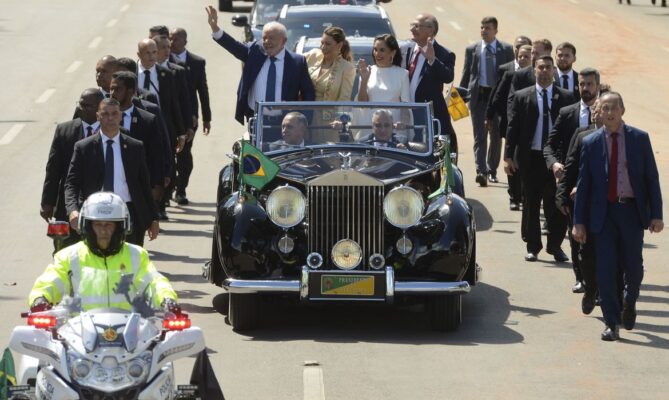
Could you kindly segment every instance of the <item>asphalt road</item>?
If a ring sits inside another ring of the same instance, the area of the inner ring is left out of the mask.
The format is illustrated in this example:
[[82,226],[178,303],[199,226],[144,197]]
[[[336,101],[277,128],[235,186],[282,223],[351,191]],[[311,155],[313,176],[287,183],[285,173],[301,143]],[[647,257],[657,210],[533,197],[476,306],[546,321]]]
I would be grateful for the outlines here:
[[[274,306],[264,329],[250,334],[236,334],[212,306],[222,291],[200,278],[200,266],[209,259],[217,172],[228,161],[225,154],[245,130],[233,120],[235,94],[240,70],[239,63],[211,40],[204,10],[207,1],[142,1],[96,2],[76,0],[37,3],[0,0],[0,49],[3,81],[0,93],[0,255],[0,298],[4,309],[0,331],[0,348],[6,345],[13,326],[22,323],[18,313],[27,309],[27,295],[34,280],[50,260],[51,244],[38,213],[45,164],[55,124],[68,119],[81,90],[94,85],[94,62],[104,54],[135,57],[136,43],[147,35],[149,25],[183,26],[189,33],[189,50],[206,57],[213,112],[212,134],[195,138],[196,166],[189,190],[190,206],[168,208],[171,218],[158,239],[146,245],[162,272],[172,280],[195,325],[203,327],[212,362],[227,399],[371,399],[574,398],[667,399],[669,359],[669,273],[666,262],[669,235],[645,235],[645,273],[635,331],[621,331],[622,341],[608,344],[598,339],[603,326],[599,309],[588,317],[580,313],[580,296],[570,293],[573,277],[570,264],[558,264],[541,252],[537,263],[523,262],[524,247],[519,234],[520,213],[509,211],[504,183],[479,189],[474,183],[470,120],[455,123],[461,145],[460,164],[465,173],[468,196],[475,208],[478,225],[478,261],[484,269],[483,281],[463,300],[464,320],[460,330],[451,334],[431,333],[417,308]],[[519,34],[573,42],[578,48],[576,69],[594,65],[602,71],[602,80],[623,94],[627,109],[626,122],[650,132],[664,188],[669,187],[669,143],[664,122],[669,117],[662,94],[669,93],[669,9],[643,5],[619,6],[614,0],[494,0],[460,1],[396,0],[385,6],[401,39],[409,37],[408,24],[419,11],[435,13],[441,24],[437,40],[457,53],[456,82],[460,79],[465,46],[478,40],[479,20],[486,15],[496,15],[500,22],[498,38],[510,42]],[[178,382],[188,381],[192,359],[177,363]],[[230,25],[231,12],[220,16],[222,26],[240,38],[241,30]],[[236,12],[248,12],[251,3],[235,2]]]

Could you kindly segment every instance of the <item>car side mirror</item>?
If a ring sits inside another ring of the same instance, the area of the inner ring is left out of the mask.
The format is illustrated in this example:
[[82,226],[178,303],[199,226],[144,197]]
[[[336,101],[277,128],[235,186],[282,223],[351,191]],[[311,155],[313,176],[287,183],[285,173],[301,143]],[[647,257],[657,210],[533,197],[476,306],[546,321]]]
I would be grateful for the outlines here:
[[237,14],[232,17],[231,22],[232,20],[232,25],[238,27],[243,27],[248,26],[248,16],[244,15]]
[[441,130],[441,123],[437,118],[433,118],[432,122],[433,124],[433,135],[435,138],[441,136],[442,131]]

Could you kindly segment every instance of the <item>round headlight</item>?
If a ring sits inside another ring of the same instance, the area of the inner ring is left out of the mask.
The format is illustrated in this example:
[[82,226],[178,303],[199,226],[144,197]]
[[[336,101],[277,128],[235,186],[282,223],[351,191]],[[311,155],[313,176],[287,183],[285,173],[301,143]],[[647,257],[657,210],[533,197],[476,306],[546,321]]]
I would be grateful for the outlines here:
[[384,203],[384,210],[385,216],[390,223],[398,228],[405,229],[415,225],[420,219],[423,213],[424,203],[422,196],[413,188],[405,186],[401,186],[393,189],[385,196]]
[[129,366],[128,367],[128,375],[133,378],[139,378],[143,376],[141,375],[144,375],[146,368],[146,364],[139,360],[134,360],[136,361],[131,362]]
[[73,369],[74,375],[78,378],[82,379],[87,377],[91,370],[90,365],[90,363],[85,360],[79,359],[74,362]]
[[347,271],[353,269],[359,265],[362,259],[362,252],[360,246],[355,241],[348,239],[343,239],[335,244],[332,249],[332,259],[336,266]]
[[296,188],[289,186],[282,186],[272,191],[268,197],[266,204],[266,210],[271,221],[282,228],[286,228],[293,227],[303,220],[305,215],[306,201],[302,193]]

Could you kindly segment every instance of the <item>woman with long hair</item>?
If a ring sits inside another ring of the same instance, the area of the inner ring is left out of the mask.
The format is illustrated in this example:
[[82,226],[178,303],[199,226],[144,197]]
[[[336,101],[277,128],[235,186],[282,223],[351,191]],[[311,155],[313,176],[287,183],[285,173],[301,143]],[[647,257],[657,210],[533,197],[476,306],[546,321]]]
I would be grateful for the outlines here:
[[369,67],[362,58],[358,64],[358,69],[360,76],[360,86],[357,98],[360,101],[408,102],[410,99],[410,83],[407,70],[401,67],[402,56],[399,45],[395,37],[389,34],[385,34],[375,37],[373,45],[373,57],[375,64]]

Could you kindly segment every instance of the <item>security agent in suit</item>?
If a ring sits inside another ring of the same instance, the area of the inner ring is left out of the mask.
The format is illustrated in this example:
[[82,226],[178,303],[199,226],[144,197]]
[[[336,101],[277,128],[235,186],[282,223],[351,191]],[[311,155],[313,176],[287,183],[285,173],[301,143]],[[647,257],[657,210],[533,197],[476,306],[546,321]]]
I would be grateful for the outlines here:
[[572,92],[576,100],[580,100],[580,95],[578,83],[578,72],[573,69],[573,64],[576,60],[576,48],[571,42],[562,42],[556,48],[556,61],[557,67],[555,79],[556,83],[562,88]]
[[[543,149],[547,167],[552,173],[557,183],[564,178],[564,166],[570,141],[576,130],[590,125],[592,108],[599,92],[600,75],[596,69],[586,68],[579,73],[578,86],[582,94],[581,100],[561,109]],[[575,293],[583,293],[585,289],[583,276],[581,271],[578,254],[580,246],[570,235],[572,223],[568,223],[571,251],[571,255],[576,281],[571,290]],[[568,217],[573,214],[567,209],[563,214]]]
[[122,115],[119,102],[111,97],[101,101],[97,113],[100,129],[98,133],[76,143],[65,184],[65,202],[71,227],[76,228],[80,209],[85,199],[91,194],[101,190],[112,191],[121,197],[127,203],[130,213],[133,232],[128,238],[128,242],[142,246],[144,239],[144,231],[148,232],[150,240],[156,239],[159,232],[156,209],[152,197],[148,170],[145,157],[145,151],[141,142],[121,132],[120,127]]
[[407,145],[399,141],[397,137],[393,132],[394,124],[392,112],[384,109],[375,110],[372,116],[372,133],[360,139],[359,142],[363,143],[367,143],[377,147],[386,147],[402,149],[407,149]]
[[[507,100],[507,113],[510,114],[511,107],[513,100],[516,91],[532,86],[536,84],[536,79],[534,73],[534,64],[537,58],[544,55],[549,55],[552,51],[552,43],[547,39],[539,39],[532,42],[531,65],[525,68],[522,68],[514,72],[512,77]],[[506,119],[510,118],[509,114]]]
[[[135,73],[136,74],[138,70],[136,62],[130,58],[126,57],[121,57],[117,59],[117,71],[121,71],[123,70]],[[157,95],[148,90],[143,88],[137,87],[136,92],[136,97],[142,100],[147,101],[156,105],[159,103]]]
[[[99,124],[97,120],[96,111],[100,102],[104,97],[99,88],[90,88],[83,91],[77,104],[76,118],[72,120],[59,124],[56,128],[48,157],[40,207],[40,216],[47,222],[52,218],[58,221],[68,221],[68,215],[65,208],[64,186],[73,152],[75,143],[82,139],[93,135],[97,132]],[[68,238],[63,241],[63,247],[76,243],[80,238],[75,230],[71,230]],[[56,241],[53,246],[56,247]]]
[[[444,84],[449,84],[453,81],[456,55],[452,52],[438,43],[434,38],[438,32],[439,26],[435,16],[428,14],[419,14],[410,25],[412,37],[411,45],[401,51],[404,57],[402,64],[409,71],[411,100],[415,102],[433,102],[434,115],[440,122],[442,134],[450,136],[451,150],[457,153],[457,139],[443,94]],[[414,118],[414,124],[421,124],[421,121],[416,121],[420,113],[415,113]],[[420,141],[421,137],[414,137],[415,141]]]
[[[606,327],[601,336],[602,340],[609,341],[619,340],[619,324],[629,330],[634,328],[636,317],[636,305],[643,276],[643,263],[642,254],[644,229],[654,233],[663,231],[662,202],[658,171],[648,133],[625,124],[622,118],[625,110],[622,97],[618,92],[608,92],[600,98],[601,108],[604,126],[583,140],[575,205],[573,235],[576,240],[583,243],[587,240],[586,223],[595,238],[597,277],[603,315]],[[617,285],[618,265],[623,267],[625,286],[622,313],[617,298]]]
[[[216,42],[237,58],[244,63],[237,94],[235,118],[239,123],[244,124],[244,117],[249,118],[253,116],[256,102],[265,101],[294,101],[298,100],[309,101],[315,100],[315,93],[312,81],[309,75],[306,61],[303,56],[284,49],[287,39],[285,26],[274,21],[264,25],[262,35],[262,44],[257,41],[247,44],[242,44],[220,29],[217,22],[218,18],[217,11],[211,6],[207,6],[208,22],[212,30],[212,36]],[[283,117],[277,116],[277,122]]]
[[542,249],[540,211],[542,198],[551,200],[545,202],[547,224],[549,228],[547,252],[553,255],[556,261],[567,261],[568,257],[561,250],[560,246],[566,232],[567,221],[565,216],[555,210],[555,180],[546,167],[543,155],[543,147],[560,108],[573,103],[573,95],[553,85],[554,66],[552,57],[544,54],[535,61],[535,72],[537,79],[537,84],[516,93],[513,104],[509,121],[505,151],[505,173],[510,174],[519,173],[522,181],[523,195],[522,232],[527,245],[526,261],[536,261],[538,252]]
[[269,143],[269,150],[271,151],[295,147],[304,147],[307,143],[308,120],[302,113],[296,112],[290,112],[284,116],[281,125],[282,139]]
[[481,186],[487,186],[488,176],[492,175],[496,181],[496,170],[499,165],[501,148],[501,139],[499,135],[498,126],[494,125],[490,132],[490,141],[488,145],[488,133],[485,128],[485,111],[492,89],[496,82],[496,67],[514,60],[513,48],[510,44],[499,41],[496,38],[498,23],[496,17],[486,17],[482,19],[480,31],[482,40],[478,43],[468,46],[465,53],[465,61],[460,86],[468,88],[471,94],[471,98],[469,104],[474,135],[474,150],[477,175],[475,180]]

